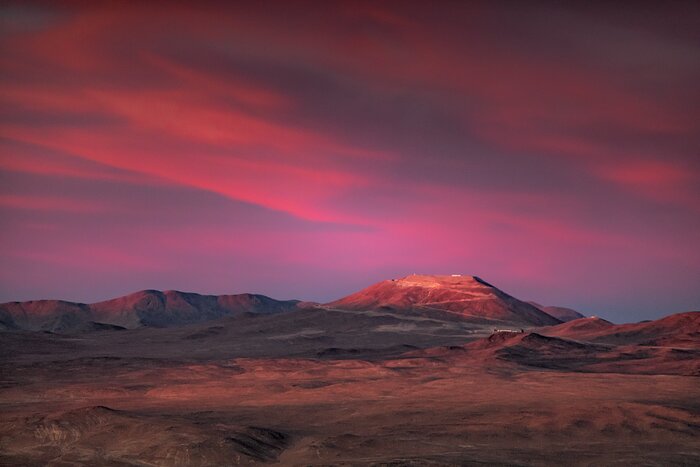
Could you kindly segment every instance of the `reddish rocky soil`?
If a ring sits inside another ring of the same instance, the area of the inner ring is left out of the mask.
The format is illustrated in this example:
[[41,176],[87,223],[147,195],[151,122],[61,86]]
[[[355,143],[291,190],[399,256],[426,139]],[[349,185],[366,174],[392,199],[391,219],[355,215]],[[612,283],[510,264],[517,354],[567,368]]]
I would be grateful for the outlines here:
[[[0,332],[0,465],[140,465],[417,465],[700,465],[700,312],[682,313],[651,322],[617,325],[591,317],[547,326],[523,323],[529,312],[510,322],[490,315],[478,319],[478,309],[490,310],[492,305],[460,311],[456,304],[474,291],[455,292],[452,288],[473,288],[488,302],[499,299],[508,313],[519,313],[519,304],[468,277],[469,285],[450,285],[441,293],[429,278],[422,292],[409,284],[404,306],[384,293],[371,305],[359,305],[353,300],[321,306],[308,305],[271,313],[258,310],[224,315],[216,319],[168,327],[74,327],[69,333],[17,330]],[[442,309],[423,310],[430,300],[446,302]],[[203,299],[211,305],[219,300]]]

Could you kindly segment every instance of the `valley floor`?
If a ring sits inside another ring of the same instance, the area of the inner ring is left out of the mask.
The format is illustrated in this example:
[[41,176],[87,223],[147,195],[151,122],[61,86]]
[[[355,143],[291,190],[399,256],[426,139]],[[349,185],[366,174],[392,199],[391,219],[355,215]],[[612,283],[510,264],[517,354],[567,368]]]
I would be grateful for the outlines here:
[[531,368],[504,361],[416,356],[372,361],[269,358],[239,358],[201,362],[113,357],[55,359],[44,357],[4,363],[1,394],[0,463],[7,465],[241,465],[264,463],[293,465],[700,465],[700,385],[696,376],[583,373]]

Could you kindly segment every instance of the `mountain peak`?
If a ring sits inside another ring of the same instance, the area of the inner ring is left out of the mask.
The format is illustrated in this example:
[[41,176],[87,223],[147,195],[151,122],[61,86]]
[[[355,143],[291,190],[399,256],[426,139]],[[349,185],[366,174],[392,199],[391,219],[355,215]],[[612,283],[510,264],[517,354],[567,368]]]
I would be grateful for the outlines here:
[[428,315],[438,315],[455,319],[486,323],[511,323],[515,325],[535,326],[557,324],[561,322],[533,306],[516,299],[476,276],[459,274],[437,275],[413,274],[402,278],[383,281],[327,305],[333,308],[363,311],[379,310]]
[[476,276],[459,274],[440,275],[412,274],[399,279],[393,279],[392,282],[396,282],[397,285],[410,286],[435,287],[459,288],[461,286],[475,287],[474,286],[494,287],[482,279]]

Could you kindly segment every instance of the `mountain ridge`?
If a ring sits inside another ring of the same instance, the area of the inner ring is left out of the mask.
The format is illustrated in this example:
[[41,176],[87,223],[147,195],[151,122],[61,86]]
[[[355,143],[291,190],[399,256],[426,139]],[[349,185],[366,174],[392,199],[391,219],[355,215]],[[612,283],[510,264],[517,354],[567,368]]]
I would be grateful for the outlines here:
[[585,315],[573,309],[567,307],[557,306],[545,306],[533,301],[526,302],[534,306],[548,314],[558,319],[563,322],[566,322],[582,318],[585,318]]
[[[615,325],[599,318],[558,319],[549,315],[536,304],[522,301],[506,293],[477,276],[456,274],[448,275],[426,275],[414,274],[402,278],[384,280],[337,300],[323,304],[293,300],[277,300],[264,295],[246,293],[236,294],[210,295],[179,291],[146,289],[119,297],[88,304],[63,300],[35,300],[0,304],[0,330],[11,331],[19,330],[61,332],[101,331],[145,327],[170,327],[245,315],[274,314],[306,309],[311,311],[334,310],[348,312],[378,312],[410,319],[437,319],[444,322],[464,323],[485,328],[514,328],[549,327],[547,334],[576,339],[615,340],[635,340],[635,335],[647,336],[651,344],[661,338],[651,331],[648,324]],[[694,341],[697,337],[691,329],[678,338],[684,342]],[[686,319],[675,322],[668,321],[668,330],[695,318],[692,312]],[[663,332],[663,342],[676,340],[675,333]]]
[[[132,329],[141,326],[164,327],[199,322],[248,313],[259,314],[275,313],[296,309],[300,302],[296,300],[281,301],[259,294],[208,295],[172,290],[161,291],[150,289],[146,289],[123,296],[90,304],[57,300],[37,300],[21,302],[9,302],[0,304],[0,329],[64,332],[93,328],[102,329],[106,327],[98,325],[115,326]],[[89,325],[94,322],[97,326]]]

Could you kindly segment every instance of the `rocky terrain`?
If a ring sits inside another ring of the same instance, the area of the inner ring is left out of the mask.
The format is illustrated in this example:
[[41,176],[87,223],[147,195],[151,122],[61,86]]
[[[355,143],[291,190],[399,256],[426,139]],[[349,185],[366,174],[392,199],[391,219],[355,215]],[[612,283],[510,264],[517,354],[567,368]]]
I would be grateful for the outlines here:
[[382,282],[330,304],[284,302],[253,295],[214,296],[148,291],[92,305],[47,301],[4,304],[1,308],[6,330],[0,333],[0,464],[5,465],[417,465],[696,465],[700,463],[700,312],[680,313],[643,323],[614,324],[599,318],[581,318],[563,322],[473,276],[410,276]]

